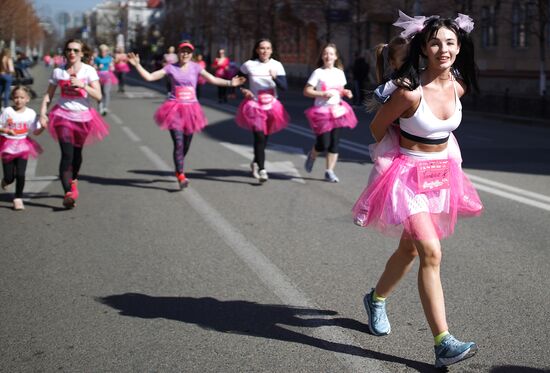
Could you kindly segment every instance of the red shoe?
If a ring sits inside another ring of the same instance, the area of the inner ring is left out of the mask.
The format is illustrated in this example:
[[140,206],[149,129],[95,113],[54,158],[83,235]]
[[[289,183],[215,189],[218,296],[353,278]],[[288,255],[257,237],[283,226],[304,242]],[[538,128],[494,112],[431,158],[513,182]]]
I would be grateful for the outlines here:
[[72,192],[67,192],[64,197],[63,202],[63,206],[68,209],[72,209],[73,208],[76,206],[75,199],[76,198],[73,198]]
[[72,197],[75,201],[77,200],[79,196],[78,185],[78,180],[75,179],[71,181],[71,193]]
[[189,180],[186,177],[184,173],[180,173],[176,172],[176,177],[177,177],[180,188],[181,189],[187,188],[189,184]]

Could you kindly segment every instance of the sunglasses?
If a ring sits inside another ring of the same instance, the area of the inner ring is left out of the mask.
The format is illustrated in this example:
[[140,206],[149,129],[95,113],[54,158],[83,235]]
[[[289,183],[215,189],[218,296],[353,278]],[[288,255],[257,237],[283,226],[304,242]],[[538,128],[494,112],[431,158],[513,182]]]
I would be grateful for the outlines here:
[[78,53],[82,50],[78,49],[72,48],[67,48],[64,50],[68,53],[71,52],[71,51],[75,53]]

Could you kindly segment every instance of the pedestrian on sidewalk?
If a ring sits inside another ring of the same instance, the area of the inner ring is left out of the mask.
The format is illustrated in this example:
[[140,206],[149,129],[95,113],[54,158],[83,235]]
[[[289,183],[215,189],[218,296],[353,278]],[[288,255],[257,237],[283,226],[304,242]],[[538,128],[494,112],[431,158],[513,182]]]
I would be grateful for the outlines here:
[[316,137],[316,141],[312,149],[308,152],[305,164],[305,168],[308,173],[312,172],[314,162],[319,154],[326,152],[325,180],[333,183],[340,182],[334,171],[338,156],[338,146],[342,128],[355,128],[358,121],[354,112],[350,105],[341,98],[354,98],[351,90],[345,88],[347,83],[344,71],[344,67],[335,44],[328,42],[321,50],[317,63],[317,69],[313,71],[304,88],[303,93],[306,97],[315,98],[314,106],[306,110],[305,114]]
[[184,173],[184,159],[191,145],[193,134],[202,130],[207,125],[207,120],[196,97],[196,88],[199,76],[205,78],[208,83],[218,86],[238,86],[243,84],[245,79],[241,77],[236,77],[231,80],[227,80],[215,77],[197,63],[192,61],[194,46],[187,40],[178,45],[178,64],[166,64],[162,69],[149,73],[140,63],[139,55],[132,53],[128,55],[130,64],[136,67],[139,74],[147,81],[157,81],[167,76],[170,80],[172,89],[169,98],[158,109],[154,115],[154,119],[159,127],[164,130],[169,130],[174,145],[173,156],[177,180],[181,189],[187,187],[189,182]]
[[114,73],[114,62],[113,58],[110,54],[110,48],[104,44],[99,45],[99,55],[94,58],[94,65],[98,71],[98,74],[100,81],[102,96],[99,106],[101,115],[105,116],[108,112],[110,103],[112,85],[118,85],[118,80]]
[[42,148],[33,139],[29,138],[29,134],[40,135],[44,129],[40,124],[35,111],[26,106],[31,98],[31,92],[28,87],[21,85],[16,85],[12,91],[11,98],[13,102],[13,106],[5,108],[0,116],[0,156],[2,160],[3,172],[4,176],[1,182],[2,189],[6,190],[7,186],[15,181],[16,182],[15,195],[13,201],[13,209],[17,211],[25,208],[22,200],[25,181],[25,175],[27,163],[29,157],[35,158],[42,152]]
[[[440,367],[451,365],[474,355],[478,346],[473,342],[461,342],[449,333],[440,274],[442,252],[440,240],[453,234],[458,216],[478,216],[482,210],[482,204],[472,184],[463,172],[457,159],[449,155],[448,142],[451,132],[459,126],[462,116],[460,96],[478,89],[473,44],[468,32],[474,28],[471,18],[460,14],[455,20],[437,17],[409,17],[400,12],[400,17],[395,24],[405,29],[401,36],[411,38],[410,51],[406,62],[396,77],[399,87],[377,113],[370,126],[374,138],[379,142],[383,139],[394,120],[399,118],[400,126],[399,143],[385,155],[392,162],[380,176],[371,181],[359,198],[353,209],[354,214],[367,214],[363,226],[372,227],[386,234],[396,234],[402,236],[398,247],[388,261],[377,284],[364,298],[371,333],[377,336],[388,335],[391,329],[386,310],[386,300],[412,266],[416,257],[420,258],[418,285],[420,297],[424,312],[434,338],[435,366]],[[461,79],[456,79],[451,70],[453,65],[458,69]],[[420,69],[421,58],[426,69]]]
[[[92,106],[89,97],[100,102],[102,97],[98,74],[94,67],[82,62],[84,50],[89,49],[82,40],[70,39],[65,43],[64,52],[67,63],[62,67],[56,67],[52,73],[47,91],[41,104],[40,119],[42,126],[48,128],[52,137],[60,143],[61,157],[59,168],[60,177],[64,192],[63,206],[69,209],[75,207],[79,195],[78,184],[77,180],[83,159],[82,154],[83,147],[102,140],[109,134],[109,126]],[[54,96],[58,85],[61,91],[60,98],[47,116],[47,109]]]
[[0,54],[0,96],[2,108],[7,108],[9,105],[11,87],[13,80],[15,72],[14,63],[13,59],[11,55],[11,50],[8,48],[3,48]]
[[269,39],[260,39],[255,43],[252,54],[252,58],[244,63],[240,68],[239,75],[246,76],[249,82],[248,88],[241,89],[244,99],[239,106],[236,117],[236,122],[240,127],[253,131],[254,143],[254,157],[251,164],[252,176],[262,182],[268,181],[268,174],[265,168],[265,149],[267,145],[269,135],[273,134],[287,127],[290,121],[290,117],[278,98],[277,89],[286,90],[287,86],[286,74],[282,63],[270,57],[273,53],[272,44]]

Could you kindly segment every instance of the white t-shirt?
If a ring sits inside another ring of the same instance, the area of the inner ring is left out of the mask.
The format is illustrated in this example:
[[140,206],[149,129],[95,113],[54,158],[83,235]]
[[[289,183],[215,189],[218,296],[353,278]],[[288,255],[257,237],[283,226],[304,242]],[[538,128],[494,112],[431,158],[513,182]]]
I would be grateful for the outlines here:
[[318,68],[312,73],[307,82],[307,84],[312,86],[318,91],[333,91],[334,93],[332,97],[328,98],[320,97],[316,97],[314,104],[316,106],[326,106],[339,104],[341,100],[341,90],[343,89],[347,82],[344,72],[338,68],[334,67],[329,69],[325,68]]
[[1,135],[9,139],[14,139],[18,140],[26,138],[29,134],[42,127],[38,120],[36,113],[33,109],[27,108],[22,112],[17,112],[11,107],[7,107],[2,112],[0,116],[0,128],[10,129],[14,130],[16,134],[15,136],[2,133]]
[[256,59],[257,60],[248,60],[240,67],[240,71],[248,75],[249,87],[256,99],[260,91],[267,90],[271,90],[273,91],[272,95],[277,97],[277,93],[276,84],[272,77],[270,71],[275,71],[276,76],[286,76],[286,74],[283,66],[278,60],[270,59],[266,62],[262,62]]
[[[72,88],[70,85],[70,75],[65,69],[59,68],[55,68],[52,73],[49,83],[55,85],[59,85],[61,92],[61,96],[57,102],[60,107],[66,110],[73,111],[83,111],[88,110],[91,106],[87,96],[87,92],[83,89]],[[86,84],[99,80],[97,72],[92,66],[82,63],[82,66],[75,76]]]

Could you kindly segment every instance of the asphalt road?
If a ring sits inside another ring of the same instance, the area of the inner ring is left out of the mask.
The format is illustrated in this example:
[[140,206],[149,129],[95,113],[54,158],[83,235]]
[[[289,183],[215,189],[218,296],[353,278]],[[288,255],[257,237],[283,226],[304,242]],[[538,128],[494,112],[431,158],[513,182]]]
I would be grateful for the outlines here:
[[[387,302],[393,332],[385,338],[369,335],[361,298],[375,283],[398,240],[353,225],[350,209],[364,187],[371,167],[366,146],[372,141],[368,129],[369,116],[357,108],[361,125],[344,135],[337,171],[341,184],[325,183],[321,158],[310,175],[303,170],[304,153],[314,142],[302,111],[312,102],[295,89],[282,97],[293,118],[291,127],[271,137],[267,155],[270,180],[262,186],[249,176],[252,136],[233,123],[236,101],[218,105],[213,87],[205,90],[202,102],[210,124],[204,132],[195,136],[185,164],[191,187],[179,192],[173,175],[170,136],[153,125],[152,114],[165,97],[162,93],[131,81],[125,94],[114,93],[110,113],[106,118],[111,126],[110,136],[103,142],[85,149],[80,184],[81,195],[75,210],[62,209],[62,189],[57,176],[59,146],[45,133],[37,139],[46,151],[28,167],[25,212],[11,211],[11,193],[0,193],[0,212],[2,252],[0,263],[0,372],[432,372],[433,342],[418,299],[415,267]],[[475,340],[481,349],[475,357],[448,370],[454,372],[548,372],[550,368],[549,342],[550,232],[550,126],[468,113],[456,134],[462,148],[465,170],[475,183],[487,210],[481,217],[460,221],[454,236],[444,241],[442,273],[450,331],[463,340]],[[48,71],[39,66],[33,70],[39,95],[46,89]],[[39,99],[30,104],[38,111]]]

